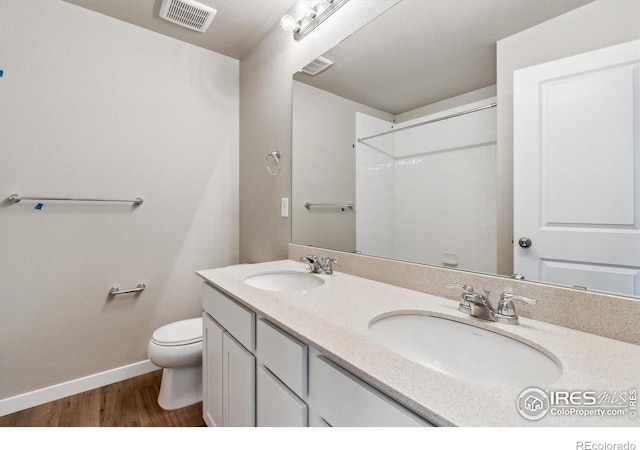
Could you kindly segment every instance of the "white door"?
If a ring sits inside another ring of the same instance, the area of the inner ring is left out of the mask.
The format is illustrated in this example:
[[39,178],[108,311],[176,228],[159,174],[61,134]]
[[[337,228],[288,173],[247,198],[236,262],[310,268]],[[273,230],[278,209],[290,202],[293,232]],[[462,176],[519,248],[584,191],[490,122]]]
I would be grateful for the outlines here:
[[[607,48],[524,69],[514,72],[514,272],[525,275],[527,279],[630,295],[640,295],[640,40]],[[530,238],[531,247],[518,245],[521,238]]]
[[223,332],[223,423],[225,427],[255,427],[256,382],[255,357],[226,332]]

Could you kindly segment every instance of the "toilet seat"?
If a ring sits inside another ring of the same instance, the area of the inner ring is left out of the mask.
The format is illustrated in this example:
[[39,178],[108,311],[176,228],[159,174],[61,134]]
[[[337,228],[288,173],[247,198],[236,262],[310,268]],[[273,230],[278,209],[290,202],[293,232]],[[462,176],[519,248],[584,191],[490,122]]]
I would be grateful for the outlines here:
[[194,318],[171,323],[158,328],[153,334],[151,340],[154,344],[167,347],[182,346],[197,343],[202,341],[202,318]]

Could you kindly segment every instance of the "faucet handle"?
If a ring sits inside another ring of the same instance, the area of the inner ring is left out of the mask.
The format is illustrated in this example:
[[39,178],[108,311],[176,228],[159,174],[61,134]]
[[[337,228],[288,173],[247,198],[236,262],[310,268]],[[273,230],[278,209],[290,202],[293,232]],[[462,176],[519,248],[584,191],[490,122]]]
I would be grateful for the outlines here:
[[473,286],[454,283],[445,283],[445,286],[451,289],[457,288],[462,289],[464,294],[470,294],[474,293],[474,291]]
[[461,301],[458,307],[458,311],[465,313],[470,314],[470,308],[471,310],[470,301],[471,296],[475,295],[473,287],[469,285],[458,284],[454,283],[445,283],[445,286],[451,289],[462,289],[463,292],[461,297]]
[[338,261],[337,259],[333,258],[327,256],[322,259],[322,268],[325,274],[331,275],[333,273],[332,264],[333,263],[337,263]]
[[537,300],[513,294],[507,291],[505,291],[501,294],[500,299],[501,301],[505,301],[513,299],[521,301],[529,304],[533,304],[537,303]]
[[310,269],[313,273],[314,271],[314,267],[317,262],[318,262],[318,258],[317,255],[307,255],[300,257],[300,261],[306,263],[310,265]]
[[515,306],[512,300],[518,300],[529,304],[533,304],[537,303],[537,300],[513,294],[505,290],[500,296],[500,300],[498,306],[497,315],[503,318],[509,319],[509,323],[518,323],[518,317],[516,314]]

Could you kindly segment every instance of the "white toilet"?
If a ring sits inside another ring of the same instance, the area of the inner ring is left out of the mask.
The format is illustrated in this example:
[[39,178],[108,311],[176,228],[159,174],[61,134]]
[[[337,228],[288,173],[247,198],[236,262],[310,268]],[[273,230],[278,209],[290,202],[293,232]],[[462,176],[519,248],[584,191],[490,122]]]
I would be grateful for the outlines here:
[[163,368],[163,372],[158,401],[159,406],[166,410],[172,410],[192,405],[202,400],[202,318],[194,318],[171,323],[158,328],[153,334],[148,345],[148,356],[152,363]]

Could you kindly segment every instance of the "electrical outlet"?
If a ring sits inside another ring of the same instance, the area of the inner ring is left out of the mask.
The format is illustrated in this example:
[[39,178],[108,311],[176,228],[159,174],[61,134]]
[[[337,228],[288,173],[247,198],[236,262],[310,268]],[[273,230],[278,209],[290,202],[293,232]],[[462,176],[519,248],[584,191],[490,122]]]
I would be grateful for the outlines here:
[[281,217],[285,218],[289,216],[289,205],[288,198],[282,198],[281,201]]

